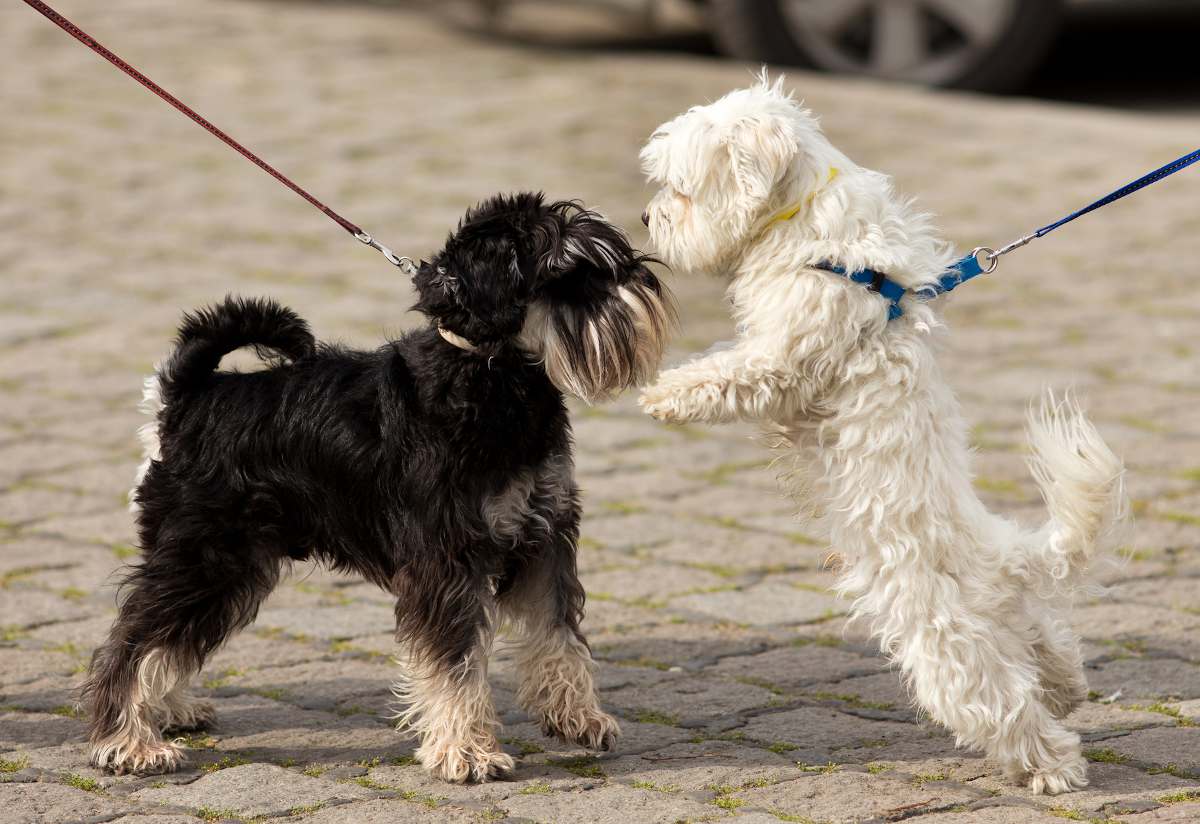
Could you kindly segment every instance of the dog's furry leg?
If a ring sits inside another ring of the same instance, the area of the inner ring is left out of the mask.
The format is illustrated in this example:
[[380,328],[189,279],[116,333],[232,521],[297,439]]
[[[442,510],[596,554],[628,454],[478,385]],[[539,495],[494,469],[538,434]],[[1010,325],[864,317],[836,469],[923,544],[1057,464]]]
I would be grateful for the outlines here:
[[1087,699],[1088,685],[1083,666],[1083,659],[1078,637],[1067,623],[1043,605],[1031,607],[1031,611],[1037,618],[1037,636],[1033,646],[1033,651],[1038,664],[1040,684],[1043,690],[1042,700],[1055,718],[1064,719]]
[[[191,699],[186,693],[188,677],[199,671],[207,655],[226,641],[230,634],[252,621],[263,598],[269,594],[279,577],[278,559],[266,549],[248,552],[242,539],[233,536],[227,546],[215,535],[192,535],[188,541],[164,538],[163,523],[206,523],[207,513],[163,506],[174,494],[160,477],[160,486],[140,488],[142,545],[146,548],[141,562],[133,567],[126,578],[119,614],[106,643],[96,651],[82,694],[90,712],[91,760],[97,766],[119,772],[171,772],[181,764],[183,751],[162,739],[161,732],[168,727],[195,727],[214,720],[212,706]],[[194,561],[203,552],[219,559],[224,577],[214,579],[209,570]]]
[[747,351],[752,346],[743,344],[736,348],[717,352],[660,374],[655,384],[644,389],[640,402],[643,410],[657,419],[669,423],[725,423],[740,419],[759,420],[768,417],[789,400],[798,406],[805,393],[801,392],[794,375],[785,365],[761,354],[756,357]]
[[424,590],[421,603],[406,596],[411,586],[421,586],[401,575],[397,582],[399,599],[397,605],[400,675],[392,690],[400,704],[396,716],[398,729],[410,731],[421,739],[415,756],[432,775],[453,783],[479,782],[508,777],[514,768],[513,758],[502,751],[495,735],[500,726],[487,680],[488,660],[494,641],[496,618],[495,602],[483,583],[472,587],[453,577],[446,578],[437,595]]
[[885,645],[900,663],[917,703],[935,720],[949,728],[956,736],[959,744],[982,749],[1002,764],[1009,778],[1028,781],[1033,792],[1055,794],[1087,786],[1086,762],[1080,752],[1080,737],[1063,726],[1043,701],[1042,667],[1028,636],[1036,633],[1033,616],[1019,614],[1024,605],[1008,611],[1000,604],[987,611],[973,611],[954,596],[955,582],[949,581],[923,603],[892,604],[907,618],[885,637]]
[[169,721],[170,712],[164,699],[181,676],[179,665],[164,648],[155,648],[132,653],[125,640],[114,635],[94,656],[85,693],[91,712],[90,759],[95,766],[117,772],[156,773],[171,772],[178,768],[184,757],[182,747],[162,739],[161,731]]
[[518,701],[539,720],[545,733],[593,750],[612,750],[620,733],[619,722],[602,710],[596,691],[591,653],[579,628],[584,594],[576,576],[573,542],[559,541],[559,546],[546,550],[558,556],[533,563],[518,586],[502,603],[505,615],[513,622],[517,634]]

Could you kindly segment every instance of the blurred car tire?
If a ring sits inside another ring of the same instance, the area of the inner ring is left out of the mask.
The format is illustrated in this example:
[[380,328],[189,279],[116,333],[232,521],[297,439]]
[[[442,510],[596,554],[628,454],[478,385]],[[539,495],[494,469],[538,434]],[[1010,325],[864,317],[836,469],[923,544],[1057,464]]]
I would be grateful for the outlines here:
[[712,31],[721,50],[744,59],[804,66],[837,73],[852,73],[937,86],[1001,92],[1018,87],[1046,56],[1059,29],[1063,11],[1063,0],[708,0]]

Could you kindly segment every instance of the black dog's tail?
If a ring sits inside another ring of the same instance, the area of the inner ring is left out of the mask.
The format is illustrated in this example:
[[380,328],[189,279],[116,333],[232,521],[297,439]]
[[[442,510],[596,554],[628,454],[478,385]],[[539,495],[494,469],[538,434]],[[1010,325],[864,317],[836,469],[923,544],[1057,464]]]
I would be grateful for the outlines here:
[[242,347],[251,346],[274,350],[293,362],[315,353],[316,342],[306,322],[289,309],[269,299],[239,298],[229,296],[221,303],[185,315],[179,330],[174,351],[159,372],[164,401],[182,391],[186,391],[217,369],[223,356]]

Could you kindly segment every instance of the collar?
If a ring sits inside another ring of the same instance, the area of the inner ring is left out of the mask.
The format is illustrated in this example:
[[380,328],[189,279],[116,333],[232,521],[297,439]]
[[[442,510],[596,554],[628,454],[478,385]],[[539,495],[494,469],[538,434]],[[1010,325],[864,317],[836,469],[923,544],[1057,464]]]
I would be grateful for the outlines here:
[[835,167],[830,167],[827,179],[823,185],[811,192],[803,202],[788,207],[770,218],[766,225],[766,229],[778,223],[789,221],[803,210],[811,206],[816,196],[840,174],[840,170]]
[[478,347],[467,339],[439,325],[437,328],[438,333],[445,341],[458,348],[464,351],[471,352],[477,351]]

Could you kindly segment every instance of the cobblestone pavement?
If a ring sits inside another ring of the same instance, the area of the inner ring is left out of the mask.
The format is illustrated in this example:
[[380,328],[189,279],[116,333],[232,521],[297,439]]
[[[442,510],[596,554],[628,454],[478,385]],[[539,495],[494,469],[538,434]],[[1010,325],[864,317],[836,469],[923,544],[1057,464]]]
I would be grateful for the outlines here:
[[[1131,823],[1200,821],[1200,367],[1197,175],[1180,176],[1040,242],[947,301],[954,334],[943,360],[975,426],[979,490],[993,507],[1034,523],[1042,511],[1022,462],[1021,414],[1042,385],[1077,386],[1112,445],[1127,457],[1138,518],[1109,594],[1078,609],[1094,698],[1072,717],[1093,762],[1088,790],[1048,800],[1004,783],[995,764],[955,749],[950,736],[921,719],[860,630],[846,629],[817,545],[794,520],[747,428],[663,428],[638,413],[631,399],[577,412],[578,462],[588,510],[580,556],[604,701],[625,726],[620,752],[594,757],[545,739],[514,704],[512,670],[501,654],[492,674],[508,747],[520,760],[515,782],[461,787],[429,781],[387,719],[391,612],[388,598],[370,585],[302,568],[268,601],[256,624],[213,658],[198,680],[221,714],[213,731],[189,738],[188,768],[167,777],[112,777],[88,768],[72,690],[114,613],[114,573],[137,554],[124,496],[136,464],[139,381],[166,348],[180,312],[231,292],[273,294],[310,319],[321,335],[367,346],[414,322],[406,282],[335,226],[18,3],[0,9],[0,154],[0,817],[0,821],[111,821],[152,824],[239,819],[317,822],[596,822],[917,820],[933,824],[1122,820]],[[637,217],[647,196],[635,162],[640,143],[662,119],[748,80],[745,67],[707,59],[514,48],[454,31],[410,7],[213,0],[203,3],[62,0],[63,11],[390,244],[416,254],[432,249],[464,207],[491,191],[533,186],[598,205],[644,239]],[[1191,147],[1200,119],[1135,117],[1061,106],[955,97],[793,74],[789,82],[822,114],[831,137],[865,164],[886,170],[938,214],[949,236],[964,247],[1007,239]],[[675,280],[685,320],[674,358],[730,333],[718,282]]]

